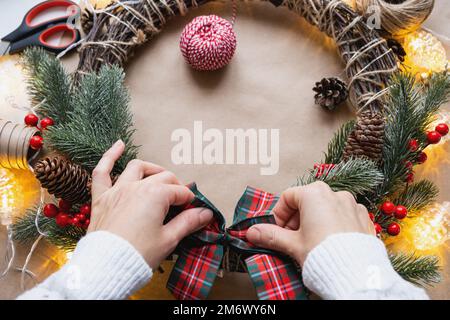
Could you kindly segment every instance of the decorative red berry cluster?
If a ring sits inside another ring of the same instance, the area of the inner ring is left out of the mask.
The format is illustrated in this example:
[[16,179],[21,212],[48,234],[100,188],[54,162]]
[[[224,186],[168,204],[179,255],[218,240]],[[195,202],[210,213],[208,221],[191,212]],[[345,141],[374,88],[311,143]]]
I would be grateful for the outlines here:
[[[389,201],[385,201],[380,208],[380,212],[387,217],[393,217],[398,220],[404,219],[407,215],[408,211],[406,207],[402,205],[396,205]],[[436,126],[434,131],[429,131],[426,136],[427,138],[427,143],[423,148],[430,144],[436,144],[440,142],[441,138],[449,133],[449,127],[446,123],[441,123]],[[413,166],[416,164],[421,164],[425,163],[428,157],[426,153],[422,151],[420,151],[414,161],[405,161],[405,167],[407,168],[408,172],[406,179],[406,183],[412,183],[414,180],[414,175]],[[397,236],[401,230],[400,225],[396,222],[390,222],[385,229],[387,233],[392,236]],[[383,227],[376,220],[376,216],[371,212],[369,213],[370,220],[374,222],[374,226],[377,234],[379,234],[383,231]],[[411,152],[415,152],[419,151],[420,146],[418,139],[411,139],[408,144],[408,147]],[[318,174],[321,175],[323,170],[319,169]]]
[[[394,217],[399,220],[403,219],[407,216],[408,212],[407,208],[402,205],[396,205],[390,201],[386,201],[381,205],[380,210],[385,216],[390,217]],[[401,229],[399,224],[395,222],[391,222],[386,229],[387,233],[392,236],[396,236],[400,233]],[[369,211],[369,218],[374,222],[374,226],[377,234],[380,234],[383,230],[381,225],[375,221],[375,215]]]
[[[38,116],[32,113],[25,115],[24,121],[26,125],[36,127],[40,129],[41,131],[46,129],[48,127],[54,125],[54,121],[50,118],[48,117],[44,117],[40,122]],[[43,142],[43,137],[40,135],[35,135],[30,138],[30,147],[35,150],[39,150],[43,146],[44,140]]]
[[87,229],[90,223],[91,208],[90,204],[85,204],[81,206],[77,212],[71,213],[72,206],[71,203],[65,200],[61,199],[58,204],[58,207],[54,204],[46,204],[43,211],[44,215],[49,218],[55,218],[56,224],[62,228],[72,225],[78,227]]
[[[436,126],[434,131],[429,131],[426,136],[427,138],[427,144],[435,144],[439,143],[442,137],[449,133],[449,129],[448,125],[444,123],[441,123]],[[414,179],[413,163],[410,161],[406,161],[405,164],[408,170],[408,174],[406,178],[406,183],[413,183]],[[421,151],[418,154],[415,160],[415,164],[421,164],[425,163],[428,157],[425,152]],[[415,152],[419,150],[419,141],[416,139],[410,139],[408,146],[410,151]]]

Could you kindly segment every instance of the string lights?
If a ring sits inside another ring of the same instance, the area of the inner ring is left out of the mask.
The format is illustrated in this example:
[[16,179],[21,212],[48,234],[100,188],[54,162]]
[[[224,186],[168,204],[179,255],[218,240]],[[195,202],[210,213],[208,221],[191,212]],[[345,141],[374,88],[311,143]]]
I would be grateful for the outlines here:
[[5,169],[0,169],[0,224],[6,226],[12,223],[12,215],[15,210],[16,205],[23,202],[22,195],[22,189],[20,185],[15,178],[13,173],[9,170]]
[[423,77],[427,77],[432,72],[442,72],[447,68],[448,62],[445,49],[442,43],[434,36],[430,33],[422,30],[408,34],[404,39],[403,46],[406,53],[405,65],[407,65],[410,72],[421,75]]
[[428,251],[437,249],[449,239],[448,226],[449,228],[450,206],[450,202],[445,202],[435,204],[424,212],[419,213],[417,218],[411,219],[410,224],[407,229],[407,237],[411,245],[418,251]]

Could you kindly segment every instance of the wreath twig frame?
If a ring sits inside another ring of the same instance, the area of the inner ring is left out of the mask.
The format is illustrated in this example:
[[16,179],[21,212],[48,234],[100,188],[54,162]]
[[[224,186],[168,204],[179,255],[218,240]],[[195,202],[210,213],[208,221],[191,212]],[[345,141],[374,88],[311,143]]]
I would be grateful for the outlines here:
[[[377,31],[369,28],[362,17],[353,11],[350,7],[340,0],[268,0],[276,6],[285,7],[303,17],[312,25],[317,27],[328,36],[335,40],[341,57],[346,65],[345,71],[349,81],[350,100],[359,112],[367,108],[376,112],[382,109],[382,103],[379,98],[383,94],[387,80],[392,73],[397,70],[397,62],[395,56]],[[196,7],[212,0],[168,0],[164,1],[144,0],[120,2],[111,5],[104,10],[99,10],[93,27],[80,49],[80,59],[77,70],[78,74],[99,70],[102,65],[109,64],[117,64],[122,67],[135,49],[159,33],[169,18],[173,16],[186,14],[189,8]]]

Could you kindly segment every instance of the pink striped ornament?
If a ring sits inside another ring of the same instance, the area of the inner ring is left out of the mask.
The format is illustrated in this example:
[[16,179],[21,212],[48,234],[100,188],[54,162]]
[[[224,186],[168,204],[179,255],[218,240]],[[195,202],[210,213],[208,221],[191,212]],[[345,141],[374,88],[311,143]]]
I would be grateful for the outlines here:
[[235,33],[233,29],[233,23],[216,15],[210,15],[206,16],[199,16],[192,20],[184,29],[181,35],[180,44],[181,51],[187,63],[197,70],[206,70],[210,71],[219,69],[227,65],[231,60],[235,52],[237,43]]

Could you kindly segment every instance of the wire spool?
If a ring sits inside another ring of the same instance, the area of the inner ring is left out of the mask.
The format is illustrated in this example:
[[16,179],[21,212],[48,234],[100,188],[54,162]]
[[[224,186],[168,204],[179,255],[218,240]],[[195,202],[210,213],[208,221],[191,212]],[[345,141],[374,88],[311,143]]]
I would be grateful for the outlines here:
[[381,27],[394,36],[402,36],[418,29],[421,25],[429,16],[434,6],[434,0],[355,0],[355,7],[357,12],[361,15],[367,18],[374,15],[378,14],[381,21]]
[[40,131],[35,127],[30,127],[23,124],[15,124],[7,120],[0,119],[0,167],[11,169],[29,169],[29,162],[37,156],[39,150],[34,150],[31,148],[29,143],[31,138],[35,135],[40,135]]

